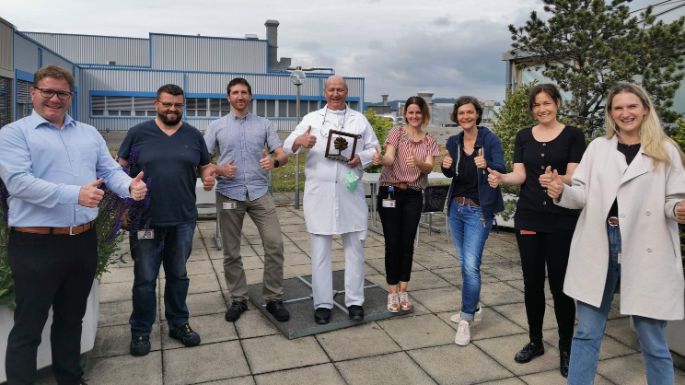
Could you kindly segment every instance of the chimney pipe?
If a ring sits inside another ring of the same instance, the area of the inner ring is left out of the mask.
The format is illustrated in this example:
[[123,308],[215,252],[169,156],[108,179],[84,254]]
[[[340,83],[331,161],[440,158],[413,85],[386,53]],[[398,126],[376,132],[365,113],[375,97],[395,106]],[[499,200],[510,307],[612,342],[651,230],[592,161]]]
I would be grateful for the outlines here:
[[382,104],[383,106],[387,106],[388,104],[388,99],[389,95],[387,94],[383,94],[381,95],[382,99]]
[[265,22],[266,30],[269,62],[269,66],[268,70],[272,71],[276,71],[285,70],[290,66],[291,62],[291,58],[282,58],[279,62],[278,57],[278,49],[277,38],[278,34],[277,31],[279,24],[278,20],[270,19]]

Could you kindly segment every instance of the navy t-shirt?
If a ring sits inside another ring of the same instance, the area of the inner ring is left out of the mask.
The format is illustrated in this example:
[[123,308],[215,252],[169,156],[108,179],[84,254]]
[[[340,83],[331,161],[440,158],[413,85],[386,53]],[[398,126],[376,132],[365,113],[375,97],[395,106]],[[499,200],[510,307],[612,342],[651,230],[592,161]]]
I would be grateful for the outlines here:
[[547,166],[557,170],[559,174],[565,175],[568,163],[579,163],[585,150],[585,140],[583,132],[579,129],[571,126],[566,126],[554,140],[546,142],[537,142],[532,133],[532,128],[523,129],[517,133],[513,158],[513,163],[523,163],[526,174],[526,179],[521,188],[515,216],[515,228],[543,232],[565,231],[574,229],[580,210],[572,210],[555,205],[540,184],[538,177],[544,173]]
[[131,166],[130,176],[135,177],[140,171],[144,171],[144,180],[148,188],[148,195],[144,201],[136,203],[133,211],[137,214],[132,218],[131,230],[156,226],[172,226],[196,220],[197,216],[195,189],[198,167],[210,163],[210,157],[204,140],[199,130],[185,122],[173,135],[169,136],[158,127],[153,119],[131,127],[118,152],[119,157],[128,161]]

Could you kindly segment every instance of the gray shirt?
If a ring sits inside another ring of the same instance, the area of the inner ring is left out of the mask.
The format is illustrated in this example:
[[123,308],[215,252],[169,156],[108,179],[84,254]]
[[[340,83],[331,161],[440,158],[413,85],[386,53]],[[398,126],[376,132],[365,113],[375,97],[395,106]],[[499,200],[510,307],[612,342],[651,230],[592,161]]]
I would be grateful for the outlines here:
[[237,168],[236,175],[232,178],[217,176],[217,191],[228,198],[240,201],[250,201],[260,198],[268,192],[268,172],[260,167],[259,162],[263,157],[262,150],[266,147],[270,153],[283,145],[275,129],[269,120],[249,113],[243,118],[236,117],[232,112],[225,116],[211,123],[208,127],[204,136],[209,153],[217,152],[217,165],[223,165],[232,161]]

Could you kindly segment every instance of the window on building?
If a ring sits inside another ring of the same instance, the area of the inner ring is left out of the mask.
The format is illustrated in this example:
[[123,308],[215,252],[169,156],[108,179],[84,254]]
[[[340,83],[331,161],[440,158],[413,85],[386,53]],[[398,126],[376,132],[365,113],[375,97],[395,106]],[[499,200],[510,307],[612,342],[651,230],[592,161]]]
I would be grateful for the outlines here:
[[20,119],[27,116],[31,115],[32,109],[33,109],[32,102],[30,95],[30,91],[32,83],[27,81],[17,80],[16,83],[17,90],[16,95],[17,110],[16,113],[16,119]]
[[0,128],[12,121],[12,108],[11,101],[12,79],[0,77]]
[[91,96],[91,116],[121,116],[125,117],[136,116],[155,116],[156,112],[154,106],[154,97],[111,96],[110,96]]

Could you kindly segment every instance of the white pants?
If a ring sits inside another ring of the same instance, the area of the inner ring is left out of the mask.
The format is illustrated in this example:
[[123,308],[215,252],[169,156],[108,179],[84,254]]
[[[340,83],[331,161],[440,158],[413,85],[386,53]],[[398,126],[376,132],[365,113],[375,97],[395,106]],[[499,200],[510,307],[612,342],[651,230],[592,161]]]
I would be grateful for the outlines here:
[[[331,261],[332,245],[332,235],[320,235],[310,233],[312,269],[313,300],[314,308],[333,308],[333,290]],[[345,261],[345,306],[364,305],[364,242],[363,232],[342,233]]]

